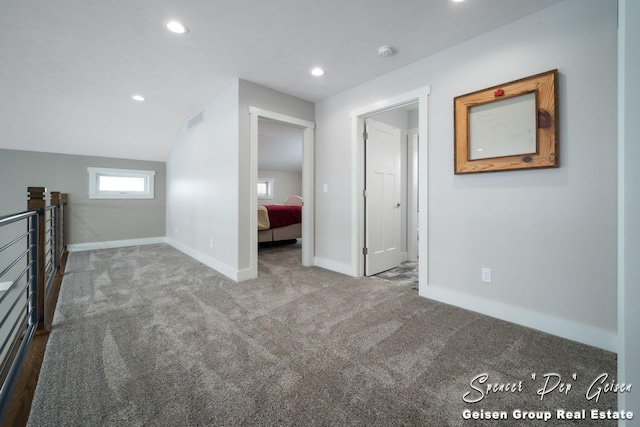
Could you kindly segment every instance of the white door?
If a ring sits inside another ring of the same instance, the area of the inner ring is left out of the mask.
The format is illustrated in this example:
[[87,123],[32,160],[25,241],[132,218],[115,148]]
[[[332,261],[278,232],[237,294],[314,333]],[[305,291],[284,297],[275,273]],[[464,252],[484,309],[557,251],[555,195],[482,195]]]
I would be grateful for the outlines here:
[[366,118],[365,125],[365,275],[370,276],[389,269],[396,267],[400,264],[400,219],[401,207],[400,145],[401,131],[389,125]]

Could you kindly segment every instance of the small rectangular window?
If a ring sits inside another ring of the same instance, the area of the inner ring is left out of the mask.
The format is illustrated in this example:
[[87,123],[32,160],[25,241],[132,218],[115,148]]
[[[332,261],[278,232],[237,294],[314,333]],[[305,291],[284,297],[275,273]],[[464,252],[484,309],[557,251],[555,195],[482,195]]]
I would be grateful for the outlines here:
[[154,199],[154,181],[155,171],[101,168],[89,167],[89,195],[90,199]]
[[273,199],[273,179],[258,178],[257,185],[257,191],[258,199]]

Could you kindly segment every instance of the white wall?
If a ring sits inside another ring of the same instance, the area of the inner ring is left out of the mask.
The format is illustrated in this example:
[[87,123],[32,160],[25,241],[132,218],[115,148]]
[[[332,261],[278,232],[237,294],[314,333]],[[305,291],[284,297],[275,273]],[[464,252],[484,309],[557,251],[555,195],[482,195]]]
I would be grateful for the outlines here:
[[302,195],[302,174],[299,172],[286,172],[280,171],[258,170],[258,178],[273,179],[273,199],[258,199],[258,205],[281,204],[289,197],[293,195]]
[[[637,306],[640,299],[640,229],[640,171],[635,161],[640,155],[640,124],[638,120],[640,116],[640,82],[637,77],[640,73],[640,24],[640,3],[635,0],[620,0],[619,63],[619,144],[620,149],[619,164],[620,217],[619,266],[620,281],[619,304],[619,321],[621,344],[618,356],[618,382],[636,385],[640,383],[640,366],[637,362],[640,358],[640,311]],[[634,392],[619,395],[619,407],[634,411],[637,417],[632,421],[627,421],[626,427],[640,426],[640,394],[636,388]]]
[[251,213],[249,208],[251,200],[250,191],[250,161],[250,117],[249,110],[250,106],[313,122],[315,114],[315,107],[313,103],[240,79],[239,84],[239,195],[239,245],[239,271],[248,270],[250,266],[250,252],[257,250],[250,246],[250,233],[256,233],[249,226]]
[[250,233],[257,231],[249,229],[250,210],[249,151],[250,147],[249,132],[249,105],[307,120],[313,121],[314,107],[313,103],[238,79],[203,107],[205,121],[188,131],[186,119],[180,130],[167,162],[167,241],[172,245],[234,280],[241,278],[244,270],[249,269],[250,257]]
[[186,119],[182,126],[167,161],[167,226],[166,235],[169,243],[224,274],[232,278],[237,274],[238,256],[239,160],[238,155],[238,104],[239,82],[236,81],[203,107],[204,121],[189,131]]
[[[317,103],[316,107],[316,255],[338,264],[353,265],[356,254],[351,254],[351,196],[356,189],[348,188],[352,165],[349,115],[350,111],[430,84],[428,168],[429,238],[428,272],[422,272],[420,293],[505,318],[501,310],[507,307],[509,320],[524,319],[523,323],[563,335],[606,348],[614,349],[617,328],[616,273],[616,65],[616,1],[569,0]],[[453,97],[548,70],[559,69],[559,119],[560,169],[465,175],[453,175]],[[493,284],[481,284],[480,269],[487,266],[493,270]],[[323,183],[329,183],[329,192],[320,192]],[[421,196],[428,189],[421,186]]]

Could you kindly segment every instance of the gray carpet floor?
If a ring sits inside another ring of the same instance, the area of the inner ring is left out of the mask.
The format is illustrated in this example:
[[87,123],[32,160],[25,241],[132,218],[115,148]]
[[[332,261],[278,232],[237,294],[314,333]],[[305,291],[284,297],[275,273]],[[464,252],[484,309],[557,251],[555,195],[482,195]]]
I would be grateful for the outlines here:
[[[585,392],[599,374],[617,372],[614,354],[420,297],[408,286],[397,286],[378,278],[353,278],[318,268],[301,268],[298,247],[276,247],[259,252],[259,279],[235,283],[165,244],[70,253],[53,325],[29,419],[29,426],[345,426],[612,425],[616,422],[557,420],[556,409],[571,411],[616,408],[616,395],[603,393],[597,402],[586,399]],[[542,398],[536,393],[544,384],[544,374],[556,373],[572,386],[568,393],[552,392]],[[464,420],[463,410],[508,412],[509,421]],[[521,383],[521,391],[488,393],[476,404],[463,401],[478,399],[488,383]],[[513,410],[552,411],[552,421],[513,419]],[[473,378],[484,373],[488,375],[487,384]]]

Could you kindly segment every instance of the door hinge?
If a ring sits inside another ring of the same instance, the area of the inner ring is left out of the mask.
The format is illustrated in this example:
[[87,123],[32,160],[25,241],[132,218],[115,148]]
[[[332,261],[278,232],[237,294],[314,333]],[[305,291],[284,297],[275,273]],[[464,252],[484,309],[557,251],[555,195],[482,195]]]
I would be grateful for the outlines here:
[[366,189],[364,189],[363,192],[363,196],[364,198],[368,197],[368,193]]
[[363,255],[368,255],[368,248],[363,248]]
[[366,140],[368,139],[368,132],[364,131],[366,132],[363,132],[363,139]]

